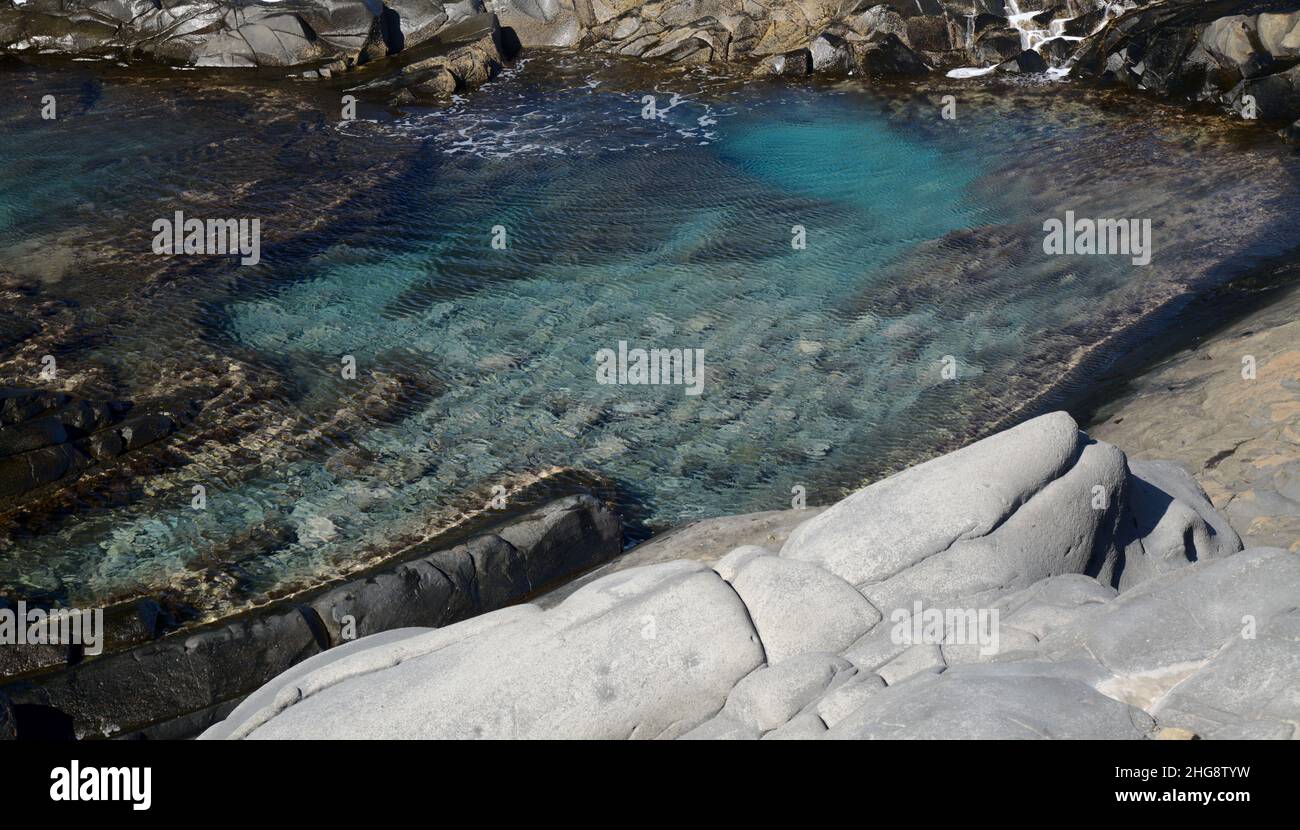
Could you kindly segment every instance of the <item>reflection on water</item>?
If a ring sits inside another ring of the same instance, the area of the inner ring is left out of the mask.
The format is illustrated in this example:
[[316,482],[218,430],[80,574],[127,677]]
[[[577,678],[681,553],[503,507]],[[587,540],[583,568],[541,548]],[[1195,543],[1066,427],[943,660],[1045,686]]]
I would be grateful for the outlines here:
[[[32,356],[56,348],[68,388],[105,397],[183,397],[201,412],[131,488],[89,488],[69,510],[10,512],[0,588],[81,601],[170,586],[208,607],[241,602],[389,550],[500,480],[562,465],[588,468],[617,480],[652,527],[720,513],[782,508],[801,484],[813,503],[1021,415],[1088,382],[1088,355],[1165,300],[1282,249],[1295,206],[1295,160],[1270,143],[1227,146],[1192,125],[1115,112],[1058,91],[1016,88],[992,97],[966,90],[956,123],[938,118],[940,90],[743,85],[700,68],[649,75],[632,63],[539,56],[451,108],[335,123],[336,93],[322,88],[201,90],[197,81],[88,78],[97,94],[55,130],[32,115],[51,75],[16,73],[17,99],[0,105],[0,210],[0,265],[31,299],[15,311],[38,321],[39,335],[0,354],[0,380],[32,384]],[[230,262],[148,256],[150,222],[181,208],[190,216],[261,217],[263,263],[241,270]],[[1133,267],[1126,257],[1044,257],[1041,221],[1070,209],[1082,216],[1152,219],[1156,253],[1151,267]],[[681,387],[598,385],[594,355],[623,341],[630,347],[704,349],[704,394],[690,397]],[[189,509],[193,483],[207,487],[206,510]],[[949,356],[958,370],[953,382],[940,373]],[[357,378],[340,372],[350,355]]]

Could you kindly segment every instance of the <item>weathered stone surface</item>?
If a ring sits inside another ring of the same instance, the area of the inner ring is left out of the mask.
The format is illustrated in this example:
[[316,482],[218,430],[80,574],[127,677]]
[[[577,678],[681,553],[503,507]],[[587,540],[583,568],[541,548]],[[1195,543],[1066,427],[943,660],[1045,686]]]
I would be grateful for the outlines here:
[[[1012,512],[1072,467],[1083,444],[1077,427],[1067,414],[1056,413],[1026,423],[873,484],[853,494],[797,528],[782,547],[781,556],[818,564],[856,586],[881,581],[961,540],[979,537],[997,528]],[[1000,461],[1015,450],[1024,455],[1025,464],[1005,465]]]
[[922,673],[945,668],[946,664],[939,644],[917,644],[908,647],[898,656],[878,668],[876,673],[888,684],[892,686]]
[[892,33],[884,33],[854,44],[855,55],[861,71],[868,76],[922,75],[930,71],[930,67],[897,36]]
[[814,72],[830,74],[846,74],[855,67],[855,60],[847,42],[842,37],[826,32],[813,39],[809,47]]
[[862,708],[880,691],[886,687],[885,681],[878,674],[868,674],[859,672],[846,681],[827,692],[815,706],[816,713],[822,720],[826,728],[832,728],[850,714]]
[[806,49],[799,49],[788,53],[771,55],[761,60],[755,70],[755,74],[760,75],[802,77],[810,74],[813,70],[812,54]]
[[1250,313],[1198,347],[1174,354],[1131,383],[1131,390],[1098,412],[1089,430],[1097,438],[1124,447],[1134,459],[1168,459],[1191,473],[1219,513],[1229,521],[1246,546],[1281,547],[1300,552],[1300,408],[1295,404],[1300,370],[1300,290],[1288,290],[1263,309]]
[[195,3],[157,4],[143,0],[113,3],[74,0],[58,4],[25,4],[15,9],[0,9],[0,48],[15,52],[52,49],[74,54],[126,58],[145,56],[164,62],[213,67],[296,67],[337,60],[346,66],[359,65],[438,39],[451,27],[487,11],[481,0],[442,2],[438,0],[307,0],[201,0]]
[[[846,648],[874,626],[880,619],[880,613],[847,583],[816,565],[775,556],[753,556],[740,564],[730,582],[747,607],[761,638],[769,663],[775,665],[790,657],[807,652],[838,652]],[[717,565],[720,572],[728,565],[725,558]]]
[[1107,83],[1119,83],[1169,97],[1200,101],[1216,101],[1226,108],[1241,111],[1243,95],[1256,96],[1258,118],[1291,120],[1300,114],[1299,77],[1290,73],[1295,61],[1295,20],[1298,12],[1292,0],[1166,0],[1130,10],[1086,38],[1073,73]]
[[1300,559],[1279,549],[1251,549],[1225,558],[1199,562],[1141,584],[1122,593],[1101,610],[1082,619],[1078,625],[1049,632],[1040,644],[1041,653],[1055,660],[1092,659],[1116,677],[1103,692],[1149,709],[1164,694],[1241,634],[1249,616],[1259,625],[1300,604]]
[[[1289,737],[1297,717],[1296,642],[1300,634],[1300,560],[1282,550],[1237,551],[1236,537],[1189,477],[1171,465],[1145,463],[1130,469],[1121,451],[1083,436],[1068,417],[1055,413],[863,489],[794,529],[777,557],[761,544],[741,544],[709,568],[689,559],[618,570],[588,583],[548,610],[522,605],[442,628],[350,643],[336,659],[324,655],[270,683],[207,737],[679,737],[693,739],[943,738],[1146,738],[1164,727],[1215,737]],[[677,536],[678,550],[711,561],[705,540],[734,541],[736,534],[711,535]],[[936,627],[915,629],[908,614],[945,611]],[[879,579],[880,554],[911,544]],[[1241,637],[1249,620],[1259,620],[1259,638]],[[861,577],[856,588],[842,574]]]
[[[612,557],[621,549],[622,528],[613,513],[593,496],[580,494],[551,502],[498,529],[451,548],[425,553],[305,597],[305,605],[272,608],[194,630],[165,635],[176,623],[158,619],[160,608],[140,607],[137,616],[146,643],[86,660],[66,670],[28,676],[7,685],[15,702],[46,706],[71,717],[79,734],[101,736],[131,732],[234,701],[318,652],[321,666],[356,649],[357,638],[376,635],[365,641],[384,643],[390,630],[414,631],[411,626],[443,626],[517,602],[569,568],[582,569]],[[0,659],[0,678],[64,663],[68,649],[50,651],[39,665],[9,665]],[[33,657],[31,650],[3,649],[0,654]]]
[[728,697],[723,712],[737,721],[760,733],[771,731],[787,723],[807,705],[821,696],[838,674],[846,672],[850,675],[855,672],[850,663],[834,654],[811,652],[792,657],[769,667],[759,668],[739,682]]
[[1168,462],[1132,461],[1129,466],[1132,474],[1127,503],[1137,549],[1127,552],[1119,585],[1123,588],[1140,583],[1157,575],[1181,568],[1189,562],[1223,557],[1241,550],[1240,538],[1223,517],[1216,512],[1199,486],[1184,469]]
[[986,666],[963,666],[880,691],[856,712],[840,720],[829,732],[830,739],[1140,739],[1146,737],[1154,723],[1141,711],[1100,694],[1081,681],[1055,676],[1049,667],[1042,675],[999,675],[1000,665]]
[[633,567],[689,559],[712,566],[729,552],[743,546],[756,546],[769,553],[778,550],[796,526],[820,513],[824,508],[809,507],[804,509],[763,512],[706,519],[690,523],[653,537],[606,564],[537,598],[537,604],[544,608],[552,607],[584,585],[608,574]]
[[1300,607],[1274,615],[1261,625],[1252,638],[1236,637],[1204,666],[1174,687],[1155,707],[1154,713],[1160,722],[1186,728],[1203,737],[1214,738],[1223,730],[1260,729],[1276,730],[1280,737],[1292,738],[1300,721]]
[[[733,686],[762,662],[762,651],[744,606],[726,583],[703,565],[682,562],[615,574],[589,585],[549,612],[510,610],[512,619],[462,637],[456,626],[431,632],[428,641],[407,638],[400,661],[367,649],[330,665],[335,675],[323,680],[313,673],[295,683],[299,695],[281,693],[284,708],[247,734],[254,739],[310,735],[337,737],[538,737],[583,738],[678,737],[706,720],[721,707]],[[360,700],[385,700],[385,706],[368,717],[357,705]],[[482,627],[495,614],[468,623]]]

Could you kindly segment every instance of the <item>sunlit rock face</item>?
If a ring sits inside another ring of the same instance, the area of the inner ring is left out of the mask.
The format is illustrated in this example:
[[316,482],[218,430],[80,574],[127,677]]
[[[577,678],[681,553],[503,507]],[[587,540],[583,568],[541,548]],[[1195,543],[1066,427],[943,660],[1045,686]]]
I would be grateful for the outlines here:
[[1290,737],[1299,711],[1291,689],[1300,678],[1294,647],[1300,561],[1282,549],[1241,550],[1240,542],[1193,482],[1148,464],[1137,479],[1120,450],[1088,439],[1064,413],[1053,413],[868,486],[796,528],[777,554],[751,544],[707,564],[690,559],[630,568],[591,581],[546,611],[526,604],[437,630],[413,630],[354,643],[346,654],[321,654],[259,690],[204,737],[265,739],[380,736],[398,738],[1042,738],[1142,739],[1172,726],[1208,737]]

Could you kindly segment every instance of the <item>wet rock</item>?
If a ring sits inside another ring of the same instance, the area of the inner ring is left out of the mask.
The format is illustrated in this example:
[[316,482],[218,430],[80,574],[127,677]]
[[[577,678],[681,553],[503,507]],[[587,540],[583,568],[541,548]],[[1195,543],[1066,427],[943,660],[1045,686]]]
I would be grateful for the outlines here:
[[155,413],[135,417],[125,420],[116,428],[125,446],[126,451],[132,451],[153,443],[171,434],[176,428],[175,422],[167,414]]
[[70,399],[66,394],[36,389],[6,388],[0,390],[0,426],[11,425],[19,423],[49,410],[63,405]]
[[78,446],[100,463],[114,459],[126,451],[126,443],[118,432],[112,429],[106,429],[78,442]]
[[30,322],[10,313],[0,311],[0,350],[9,348],[22,342],[37,332],[37,328]]
[[1300,120],[1297,120],[1296,122],[1285,128],[1279,131],[1279,135],[1289,144],[1294,145],[1300,145]]
[[1012,27],[995,27],[991,26],[978,32],[975,38],[972,51],[977,63],[984,65],[1001,62],[1012,59],[1022,51],[1020,33]]
[[40,449],[0,459],[0,499],[13,498],[58,480],[70,472],[83,466],[86,458],[71,446],[65,444]]
[[911,76],[926,74],[930,69],[923,59],[910,49],[895,34],[876,35],[865,42],[854,44],[858,64],[862,72],[870,76]]
[[[490,15],[479,15],[463,19],[443,32],[444,37],[456,37],[456,45],[440,50],[432,56],[411,62],[398,70],[350,89],[354,93],[383,94],[393,101],[405,90],[412,100],[445,98],[454,92],[479,86],[495,77],[502,69],[504,59],[502,33],[495,18]],[[378,378],[361,403],[363,411],[375,421],[391,417],[390,413],[400,412],[406,400],[424,394],[425,380],[413,377],[386,377]]]
[[305,616],[296,609],[241,618],[192,634],[168,638],[127,651],[86,660],[63,671],[11,683],[4,690],[15,703],[50,707],[72,718],[79,736],[112,735],[120,731],[141,727],[159,719],[160,714],[173,715],[195,711],[250,690],[259,683],[258,677],[272,677],[322,649]]
[[1048,40],[1040,45],[1038,51],[1051,66],[1060,66],[1066,63],[1074,54],[1078,46],[1077,42],[1069,40],[1063,37],[1056,37]]
[[801,77],[811,74],[813,68],[811,53],[805,48],[782,54],[771,55],[763,59],[755,70],[755,74],[780,76]]
[[997,65],[996,71],[1009,74],[1032,74],[1045,72],[1048,68],[1045,60],[1036,52],[1032,50],[1024,50],[1015,57]]
[[0,458],[63,443],[68,440],[68,434],[62,421],[58,417],[47,416],[38,418],[33,418],[11,426],[0,428]]
[[17,729],[15,715],[11,704],[6,696],[0,692],[0,741],[7,740],[13,740],[17,738]]

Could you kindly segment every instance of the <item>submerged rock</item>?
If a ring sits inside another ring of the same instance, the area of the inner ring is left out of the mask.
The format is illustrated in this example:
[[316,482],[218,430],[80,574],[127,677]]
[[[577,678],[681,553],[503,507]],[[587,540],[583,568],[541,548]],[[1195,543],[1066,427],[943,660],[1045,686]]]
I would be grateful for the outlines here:
[[[305,677],[310,666],[329,665],[355,651],[374,656],[357,643],[397,643],[394,631],[426,632],[410,626],[439,626],[458,635],[497,618],[488,612],[504,608],[560,579],[605,561],[620,551],[623,530],[615,514],[591,495],[581,494],[555,500],[456,546],[411,551],[401,562],[380,566],[348,580],[229,619],[176,631],[177,623],[158,603],[144,602],[109,620],[110,639],[120,638],[124,627],[134,628],[138,640],[123,646],[111,641],[104,654],[70,664],[68,647],[28,646],[0,649],[0,690],[15,702],[58,712],[81,737],[112,737],[159,729],[161,734],[191,735],[220,718],[245,696],[276,676]],[[736,629],[757,666],[763,655],[756,636],[750,640],[747,618],[744,630]],[[592,617],[615,599],[598,588],[588,593]],[[610,633],[595,622],[585,628],[594,650]],[[681,655],[692,654],[688,626],[676,630]],[[724,591],[744,613],[735,593],[715,574],[713,592]],[[669,650],[662,653],[666,669],[686,664]],[[633,635],[644,625],[639,616],[631,618]],[[700,603],[701,616],[709,614],[710,600]],[[566,636],[557,633],[554,648],[559,649]],[[470,629],[451,624],[469,619]],[[713,682],[696,669],[701,683]],[[664,600],[673,609],[680,600]],[[719,641],[718,648],[735,646]]]
[[[1280,550],[1238,551],[1237,537],[1186,475],[1165,464],[1129,464],[1119,449],[1089,439],[1064,413],[1053,413],[871,485],[799,526],[775,555],[760,546],[741,546],[709,567],[690,559],[629,568],[597,578],[549,609],[515,607],[435,631],[383,634],[351,644],[334,660],[326,654],[272,681],[204,738],[398,737],[973,738],[1146,738],[1177,728],[1208,736],[1291,736],[1300,717],[1300,700],[1282,690],[1300,688],[1295,607],[1300,604],[1300,560]],[[1258,622],[1258,638],[1241,628],[1248,617]]]

